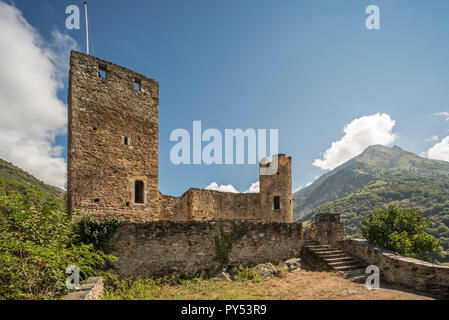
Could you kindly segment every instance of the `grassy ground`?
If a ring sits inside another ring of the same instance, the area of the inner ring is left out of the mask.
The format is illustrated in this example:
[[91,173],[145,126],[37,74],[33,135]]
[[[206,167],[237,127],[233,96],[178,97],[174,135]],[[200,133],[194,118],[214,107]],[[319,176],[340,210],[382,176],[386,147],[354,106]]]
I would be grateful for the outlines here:
[[299,269],[292,272],[282,272],[280,277],[264,280],[256,277],[251,280],[244,280],[242,276],[237,280],[229,281],[214,279],[204,280],[198,279],[182,281],[176,285],[169,284],[164,281],[147,279],[134,281],[129,280],[121,281],[115,289],[107,288],[104,298],[109,300],[120,299],[137,299],[141,300],[150,299],[182,300],[187,299],[200,300],[204,299],[219,300],[226,300],[244,299],[253,300],[264,299],[271,300],[275,299],[292,300],[318,300],[327,299],[338,300],[343,299],[348,300],[418,300],[431,298],[397,287],[387,286],[381,282],[381,289],[375,290],[369,290],[362,284],[354,283],[332,272],[312,271],[304,269]]

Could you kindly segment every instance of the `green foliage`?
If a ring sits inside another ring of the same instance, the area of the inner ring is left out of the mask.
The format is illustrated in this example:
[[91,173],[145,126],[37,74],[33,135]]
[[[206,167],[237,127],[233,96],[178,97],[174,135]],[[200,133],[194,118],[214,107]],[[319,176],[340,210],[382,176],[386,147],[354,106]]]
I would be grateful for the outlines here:
[[438,248],[439,242],[432,236],[426,233],[431,223],[414,209],[402,209],[392,206],[382,210],[376,210],[366,215],[362,222],[362,234],[368,241],[399,253],[400,254],[409,257],[425,260],[429,260],[429,254]]
[[296,217],[307,208],[315,208],[303,216],[299,220],[305,222],[313,221],[315,214],[319,212],[341,213],[341,219],[345,224],[346,235],[350,237],[360,237],[362,221],[367,214],[377,208],[386,209],[391,205],[401,208],[415,208],[432,222],[427,232],[441,241],[441,247],[438,252],[432,253],[432,257],[439,261],[449,261],[449,254],[444,253],[449,251],[449,234],[449,163],[441,161],[426,159],[396,147],[391,148],[380,146],[372,146],[365,150],[362,154],[323,176],[307,188],[295,193],[295,213]]
[[92,244],[96,250],[100,250],[104,252],[109,253],[111,249],[109,241],[117,229],[120,223],[119,219],[111,218],[96,219],[91,216],[83,216],[76,224],[75,231],[78,236],[77,243]]
[[150,278],[146,279],[136,278],[138,279],[125,278],[127,279],[118,280],[114,282],[112,286],[107,286],[104,293],[104,299],[109,300],[122,299],[127,300],[138,299],[136,300],[150,299],[154,299],[160,293],[163,282],[159,279],[154,279]]
[[236,281],[248,281],[246,280],[253,281],[262,281],[263,279],[260,275],[258,271],[255,267],[243,267],[242,265],[238,265],[240,266],[234,268],[232,272],[232,279]]
[[216,253],[216,260],[218,261],[223,265],[228,264],[229,260],[229,253],[231,250],[234,243],[244,236],[247,231],[245,227],[237,222],[234,222],[232,226],[232,231],[229,233],[225,233],[223,229],[220,230],[220,236],[216,235],[214,237]]
[[55,187],[47,185],[26,172],[8,162],[4,161],[0,159],[0,195],[8,195],[19,194],[26,196],[32,194],[47,198],[54,198],[62,204],[62,200],[65,195],[64,191]]
[[70,265],[75,265],[80,269],[81,279],[100,274],[105,265],[114,258],[99,251],[95,250],[91,244],[75,244],[76,235],[73,231],[74,225],[61,205],[58,200],[45,200],[18,195],[0,197],[0,299],[53,299],[61,297],[66,292],[65,283],[66,276],[65,269]]

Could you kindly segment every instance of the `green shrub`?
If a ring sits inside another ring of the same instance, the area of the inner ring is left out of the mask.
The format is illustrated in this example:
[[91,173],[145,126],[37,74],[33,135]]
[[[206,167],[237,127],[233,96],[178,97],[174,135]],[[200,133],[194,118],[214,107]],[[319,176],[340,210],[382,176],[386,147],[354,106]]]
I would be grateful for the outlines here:
[[108,253],[112,250],[111,249],[109,242],[110,239],[117,229],[120,223],[119,219],[112,218],[108,218],[96,219],[91,216],[84,216],[76,223],[75,228],[75,232],[78,236],[77,243],[92,244],[96,250],[101,250]]
[[0,299],[52,299],[61,297],[66,292],[65,283],[66,278],[65,269],[70,265],[75,265],[79,268],[81,279],[100,274],[102,270],[113,257],[94,249],[92,244],[75,244],[76,235],[73,231],[74,225],[58,201],[27,198],[19,195],[0,197]]
[[233,272],[233,277],[232,275],[233,280],[240,281],[244,281],[248,280],[253,281],[259,281],[263,280],[258,271],[255,267],[243,267],[242,265],[238,265],[240,266],[234,268],[232,274]]
[[220,230],[220,236],[216,235],[214,237],[216,253],[216,260],[218,261],[223,265],[228,264],[229,260],[229,253],[231,250],[234,243],[244,236],[247,231],[245,227],[237,222],[234,222],[232,226],[232,231],[229,233],[225,233],[223,229]]
[[415,209],[402,209],[392,206],[386,209],[376,210],[367,214],[363,220],[361,229],[363,237],[375,244],[397,252],[404,256],[425,260],[429,260],[429,254],[437,250],[439,246],[439,242],[432,236],[426,232],[431,224],[430,220],[425,220],[423,215],[417,213]]

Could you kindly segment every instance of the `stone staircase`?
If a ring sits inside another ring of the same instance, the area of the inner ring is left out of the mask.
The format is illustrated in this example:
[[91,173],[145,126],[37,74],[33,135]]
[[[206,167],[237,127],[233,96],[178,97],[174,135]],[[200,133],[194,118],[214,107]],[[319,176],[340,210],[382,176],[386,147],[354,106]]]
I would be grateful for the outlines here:
[[359,261],[348,255],[340,249],[329,245],[325,245],[314,243],[307,243],[304,248],[307,252],[309,256],[314,256],[311,258],[322,266],[328,269],[337,271],[346,278],[356,282],[364,283],[368,275],[365,273],[367,265]]

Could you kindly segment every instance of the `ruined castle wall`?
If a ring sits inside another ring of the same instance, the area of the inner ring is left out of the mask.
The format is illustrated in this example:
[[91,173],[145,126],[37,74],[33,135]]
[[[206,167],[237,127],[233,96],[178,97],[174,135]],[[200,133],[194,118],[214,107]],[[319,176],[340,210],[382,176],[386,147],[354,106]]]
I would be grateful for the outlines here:
[[[69,108],[68,169],[68,205],[70,211],[76,210],[83,214],[91,213],[97,216],[113,216],[133,221],[149,221],[158,219],[160,203],[158,187],[158,133],[159,129],[158,116],[159,83],[133,71],[114,64],[79,52],[72,51],[70,59],[69,90],[68,104]],[[144,204],[134,203],[134,180],[144,180]],[[133,84],[140,81],[140,90],[136,90]],[[102,70],[106,70],[106,78],[99,76]]]
[[310,227],[303,232],[303,240],[308,241],[316,242],[321,244],[325,244],[336,245],[345,238],[344,224],[340,222],[332,221],[327,222],[316,222],[310,225]]
[[200,221],[223,220],[242,220],[268,222],[290,222],[285,220],[285,216],[276,211],[276,215],[271,215],[271,210],[268,212],[261,209],[260,202],[260,193],[233,193],[191,188],[180,197],[175,197],[162,195],[160,220],[183,221]]
[[[259,174],[260,194],[260,204],[263,215],[262,217],[264,221],[270,221],[293,222],[293,211],[294,203],[292,193],[292,182],[291,171],[292,159],[283,154],[279,154],[276,161],[272,160],[277,164],[277,172],[272,175]],[[275,197],[279,199],[278,201],[279,205],[277,208],[275,205]],[[270,164],[261,165],[261,168],[268,168]]]
[[449,297],[449,267],[440,266],[419,260],[405,257],[393,252],[374,245],[365,240],[355,239],[347,239],[341,242],[342,250],[350,255],[362,260],[371,265],[379,266],[381,286],[383,280],[395,283],[406,285],[422,291],[426,291],[432,293],[436,293],[443,296]]
[[189,213],[190,211],[188,198],[184,196],[182,197],[177,197],[165,195],[161,195],[161,207],[159,219],[163,221],[167,220],[170,221],[189,221]]
[[[120,226],[112,238],[113,255],[118,257],[117,261],[113,263],[115,271],[120,277],[142,277],[159,276],[175,272],[192,274],[202,271],[215,271],[220,265],[216,258],[215,236],[220,236],[221,228],[225,232],[231,232],[234,223],[229,221],[197,222],[183,222],[161,221],[160,222],[138,223],[127,223]],[[229,265],[252,264],[270,262],[275,263],[293,256],[299,255],[302,247],[301,233],[302,223],[260,223],[244,221],[239,223],[246,230],[241,239],[234,243],[229,253]]]
[[217,191],[201,189],[190,189],[187,194],[190,204],[190,211],[189,216],[190,220],[198,221],[209,220],[256,220],[260,219],[260,198],[258,193],[249,193],[245,194],[221,192]]

